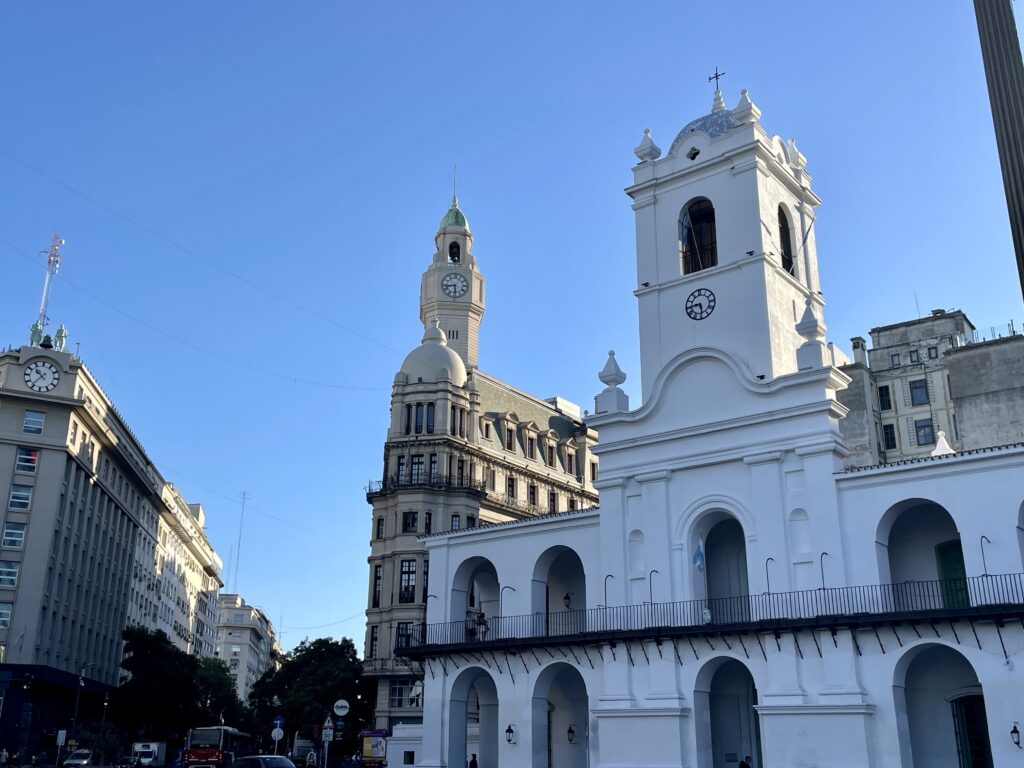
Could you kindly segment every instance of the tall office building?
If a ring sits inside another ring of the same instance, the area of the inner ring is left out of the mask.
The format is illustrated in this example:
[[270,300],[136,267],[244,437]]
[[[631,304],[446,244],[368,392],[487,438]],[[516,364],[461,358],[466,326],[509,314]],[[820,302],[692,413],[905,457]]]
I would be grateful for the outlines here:
[[283,653],[271,621],[260,608],[250,605],[238,594],[222,593],[218,600],[218,621],[216,633],[216,655],[226,663],[240,700],[246,704],[254,684],[269,668],[279,669],[282,662]]
[[12,753],[38,748],[42,734],[69,727],[74,697],[81,684],[83,717],[101,702],[103,693],[123,680],[121,633],[131,624],[164,631],[183,652],[212,656],[217,593],[220,587],[221,561],[203,531],[205,513],[200,505],[188,505],[177,490],[163,479],[130,427],[81,360],[63,349],[63,327],[54,342],[33,332],[32,343],[0,353],[0,497],[3,515],[0,565],[0,746]]
[[[561,398],[539,399],[479,369],[479,330],[485,307],[485,280],[479,269],[467,218],[454,197],[435,234],[436,250],[421,279],[420,318],[424,325],[423,342],[406,357],[394,380],[382,478],[368,489],[367,498],[372,505],[370,572],[364,661],[366,675],[377,679],[376,728],[388,728],[422,721],[422,668],[394,655],[393,648],[415,642],[415,628],[422,623],[428,601],[434,599],[429,582],[430,564],[420,538],[443,532],[582,509],[596,504],[597,461],[592,451],[598,436],[582,419],[579,407]],[[469,594],[465,619],[484,632],[501,609],[501,601],[483,601]]]

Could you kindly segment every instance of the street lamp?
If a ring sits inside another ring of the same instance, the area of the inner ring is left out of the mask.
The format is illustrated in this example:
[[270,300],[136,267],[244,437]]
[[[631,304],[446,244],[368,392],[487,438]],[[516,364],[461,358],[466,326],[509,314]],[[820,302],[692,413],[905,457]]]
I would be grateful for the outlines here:
[[503,616],[502,603],[503,594],[506,589],[516,591],[516,588],[511,586],[506,585],[502,587],[499,593],[499,616]]
[[827,552],[823,551],[819,557],[819,561],[821,576],[821,580],[822,584],[821,589],[824,590],[825,588],[825,581],[823,565],[823,557],[831,555]]
[[766,593],[769,594],[771,593],[770,586],[770,578],[768,566],[769,562],[774,562],[774,557],[768,557],[765,562],[766,584]]
[[607,574],[604,578],[604,607],[606,608],[608,607],[607,588],[607,582],[609,578],[614,578],[614,574]]
[[986,535],[982,535],[979,541],[983,563],[983,567],[984,575],[987,576],[988,575],[987,568],[987,563],[985,551],[985,543],[991,544],[990,539]]
[[653,575],[660,573],[657,569],[652,569],[649,573],[648,579],[649,585],[649,603],[653,606]]
[[96,665],[90,662],[81,667],[76,694],[74,710],[72,720],[71,740],[74,741],[76,734],[81,690],[84,686],[84,676],[87,669]]

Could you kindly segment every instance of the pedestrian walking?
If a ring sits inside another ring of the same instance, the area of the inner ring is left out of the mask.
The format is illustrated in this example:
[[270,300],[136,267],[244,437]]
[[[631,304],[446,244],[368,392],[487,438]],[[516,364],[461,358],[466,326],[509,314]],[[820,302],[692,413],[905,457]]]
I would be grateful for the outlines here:
[[477,758],[477,756],[474,752],[469,763],[469,768],[479,768]]

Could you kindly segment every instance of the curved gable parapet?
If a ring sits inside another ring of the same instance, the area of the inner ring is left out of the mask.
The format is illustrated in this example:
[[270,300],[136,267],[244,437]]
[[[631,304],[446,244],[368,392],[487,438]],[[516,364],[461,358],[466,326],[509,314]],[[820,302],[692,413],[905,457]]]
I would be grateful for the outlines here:
[[[597,428],[614,423],[638,423],[646,421],[673,399],[672,395],[679,378],[687,368],[709,362],[732,374],[727,377],[720,377],[720,382],[724,387],[732,386],[739,395],[748,393],[753,396],[751,400],[774,396],[781,400],[770,407],[751,406],[750,414],[783,408],[801,407],[829,401],[829,407],[837,412],[837,416],[845,415],[846,409],[836,401],[828,397],[827,392],[845,388],[850,382],[850,378],[837,368],[825,367],[795,373],[764,381],[758,379],[744,362],[724,350],[708,347],[695,347],[681,353],[665,364],[654,383],[650,396],[638,409],[626,413],[600,414],[591,417],[590,423]],[[741,416],[733,402],[727,409],[737,416]],[[725,393],[721,388],[715,393],[720,399]],[[709,423],[715,420],[714,416],[708,415]],[[812,385],[812,392],[806,389]]]

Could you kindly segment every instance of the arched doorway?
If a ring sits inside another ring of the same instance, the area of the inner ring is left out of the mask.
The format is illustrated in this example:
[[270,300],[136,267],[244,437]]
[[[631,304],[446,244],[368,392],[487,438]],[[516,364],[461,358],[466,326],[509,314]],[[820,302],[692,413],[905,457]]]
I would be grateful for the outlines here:
[[880,520],[877,542],[881,583],[891,583],[894,607],[899,610],[970,606],[964,561],[959,532],[951,515],[940,505],[927,499],[909,499],[891,507]]
[[488,672],[477,667],[463,669],[452,685],[449,706],[448,766],[466,766],[472,755],[476,754],[479,766],[498,766],[498,698],[494,680]]
[[[451,638],[451,642],[486,640],[497,635],[498,626],[491,627],[499,612],[500,592],[497,573],[493,563],[482,557],[471,557],[459,565],[452,582],[451,605],[452,627],[456,637]],[[457,622],[464,617],[464,627]]]
[[538,677],[534,690],[532,705],[532,768],[586,768],[589,763],[589,701],[585,683],[579,671],[568,663],[559,662],[546,667]]
[[702,588],[707,601],[707,613],[703,616],[706,623],[731,623],[748,621],[750,617],[745,537],[743,529],[738,520],[723,512],[712,513],[706,521],[710,524],[703,542],[694,547],[696,564],[699,579],[698,586]]
[[754,680],[748,669],[739,661],[729,658],[719,658],[709,662],[699,673],[694,694],[697,734],[697,765],[701,768],[733,768],[748,755],[754,768],[761,768],[766,764],[762,761],[759,716],[755,708],[758,701]]
[[585,630],[585,610],[587,606],[586,581],[582,562],[576,551],[564,546],[554,546],[543,552],[535,564],[531,588],[531,609],[534,616],[542,616],[543,626],[536,629],[545,634],[572,634]]
[[903,768],[989,768],[993,765],[990,746],[983,691],[971,664],[957,650],[941,645],[926,645],[910,650],[897,665],[894,681],[894,699],[900,730],[900,749]]

